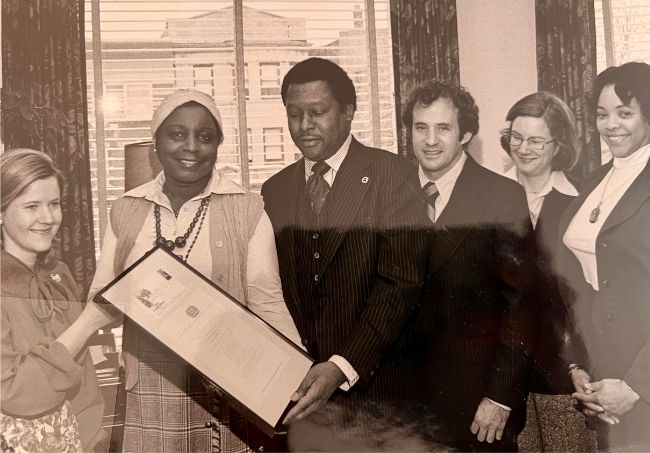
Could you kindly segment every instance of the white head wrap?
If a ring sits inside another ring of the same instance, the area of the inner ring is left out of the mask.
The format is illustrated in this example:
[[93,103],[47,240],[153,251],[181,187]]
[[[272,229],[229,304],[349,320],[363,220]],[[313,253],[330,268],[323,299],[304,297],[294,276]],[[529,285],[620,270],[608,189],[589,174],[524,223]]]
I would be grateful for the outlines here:
[[224,131],[221,116],[213,98],[209,95],[203,92],[193,89],[181,89],[174,92],[165,98],[154,112],[151,124],[152,135],[155,139],[156,132],[160,126],[164,121],[174,110],[182,105],[193,101],[205,107],[212,115],[216,121],[221,133],[221,137],[219,145],[223,143],[224,137]]

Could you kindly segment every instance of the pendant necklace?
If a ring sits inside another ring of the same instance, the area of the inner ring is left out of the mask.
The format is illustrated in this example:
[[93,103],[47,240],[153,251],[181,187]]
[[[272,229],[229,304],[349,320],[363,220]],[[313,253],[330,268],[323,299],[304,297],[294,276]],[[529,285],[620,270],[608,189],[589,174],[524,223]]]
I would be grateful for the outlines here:
[[198,222],[198,227],[193,239],[183,260],[187,261],[190,253],[197,239],[208,210],[208,206],[210,201],[210,196],[207,196],[202,199],[199,207],[186,232],[181,236],[176,237],[173,241],[162,236],[161,231],[161,223],[160,206],[157,204],[154,205],[154,211],[156,235],[156,239],[155,244],[164,248],[172,252],[176,248],[181,248],[185,247],[189,238]]
[[590,213],[589,218],[589,222],[593,224],[598,220],[600,213],[600,208],[602,204],[607,187],[615,170],[613,167],[611,172],[610,172],[599,201],[597,205]]
[[639,174],[635,173],[629,178],[628,178],[620,185],[608,195],[606,197],[605,195],[608,185],[616,168],[612,166],[612,170],[609,175],[599,201],[597,205],[590,213],[589,218],[589,222],[593,224],[597,222],[601,212],[601,207],[602,203],[613,195],[618,192],[619,189],[627,184],[631,179],[636,178]]

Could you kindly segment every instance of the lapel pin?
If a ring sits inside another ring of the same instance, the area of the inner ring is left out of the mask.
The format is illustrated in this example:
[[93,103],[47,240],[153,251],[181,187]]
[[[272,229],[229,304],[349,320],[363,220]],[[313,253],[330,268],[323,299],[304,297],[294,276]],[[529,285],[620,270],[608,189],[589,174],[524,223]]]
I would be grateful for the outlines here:
[[361,182],[364,184],[368,183],[369,179],[369,177],[365,176],[361,179]]

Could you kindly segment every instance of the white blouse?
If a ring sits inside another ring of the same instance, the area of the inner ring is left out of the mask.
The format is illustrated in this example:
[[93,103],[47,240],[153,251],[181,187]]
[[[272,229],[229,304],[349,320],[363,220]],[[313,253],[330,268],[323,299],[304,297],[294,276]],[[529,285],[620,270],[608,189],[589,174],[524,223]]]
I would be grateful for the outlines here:
[[[596,254],[596,245],[598,236],[606,220],[625,193],[646,166],[650,157],[650,145],[646,145],[626,158],[614,158],[613,166],[598,185],[587,197],[571,221],[563,237],[563,242],[572,252],[580,262],[586,282],[590,284],[594,290],[599,290]],[[591,223],[589,219],[592,212],[598,206],[601,201],[599,215],[595,222]]]
[[[534,229],[535,227],[546,196],[554,189],[558,192],[570,196],[577,196],[578,192],[562,171],[553,171],[543,187],[539,192],[526,191],[527,202],[530,216]],[[516,167],[514,166],[503,175],[518,182],[522,185],[517,173]]]
[[[245,303],[251,310],[290,339],[297,345],[301,346],[300,336],[284,301],[279,273],[279,268],[272,226],[267,214],[263,212],[256,229],[248,244],[247,271],[246,275],[248,298]],[[203,198],[211,193],[243,193],[244,189],[215,170],[210,181],[204,191],[185,203],[180,210],[178,217],[175,217],[169,200],[162,190],[164,182],[163,171],[152,181],[128,192],[129,196],[142,197],[160,205],[161,235],[172,240],[187,230]],[[211,246],[222,247],[224,242],[217,240],[215,244],[210,244],[209,228],[210,216],[209,208],[201,229],[197,232],[198,224],[189,237],[186,246],[182,249],[177,249],[179,256],[183,251],[183,257],[197,237],[186,262],[203,274],[209,276],[212,270]],[[109,221],[102,246],[102,252],[89,294],[93,294],[113,280],[115,276],[113,264],[118,241]],[[126,261],[125,266],[129,266],[153,247],[156,237],[154,214],[151,207],[133,248]]]

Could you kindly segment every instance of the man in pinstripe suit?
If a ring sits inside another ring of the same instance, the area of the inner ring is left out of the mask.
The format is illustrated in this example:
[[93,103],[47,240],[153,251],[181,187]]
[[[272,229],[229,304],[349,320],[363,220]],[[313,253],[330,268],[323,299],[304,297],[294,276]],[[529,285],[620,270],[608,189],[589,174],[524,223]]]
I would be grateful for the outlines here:
[[463,150],[478,130],[478,109],[471,95],[464,89],[431,80],[418,85],[411,93],[402,119],[409,129],[419,168],[412,176],[423,189],[425,200],[421,209],[427,212],[435,236],[432,242],[422,307],[417,327],[425,373],[422,388],[428,401],[454,439],[452,444],[463,451],[513,451],[517,449],[517,435],[524,427],[527,390],[525,379],[529,353],[536,338],[535,305],[532,297],[534,268],[531,252],[531,226],[525,194],[520,185],[481,167]]
[[408,163],[401,158],[388,152],[363,146],[350,133],[356,106],[356,93],[352,82],[343,69],[328,60],[311,58],[295,65],[284,78],[281,91],[292,139],[305,157],[269,179],[261,188],[266,208],[275,230],[281,279],[286,302],[300,332],[303,343],[318,363],[310,371],[293,397],[298,402],[287,415],[286,422],[300,419],[323,405],[332,395],[341,402],[353,405],[356,398],[375,400],[408,397],[409,393],[408,379],[411,368],[402,359],[407,356],[402,349],[407,345],[405,327],[414,317],[423,279],[426,257],[426,239],[415,231],[414,225],[422,223],[423,215],[419,207],[419,191],[408,184]]

